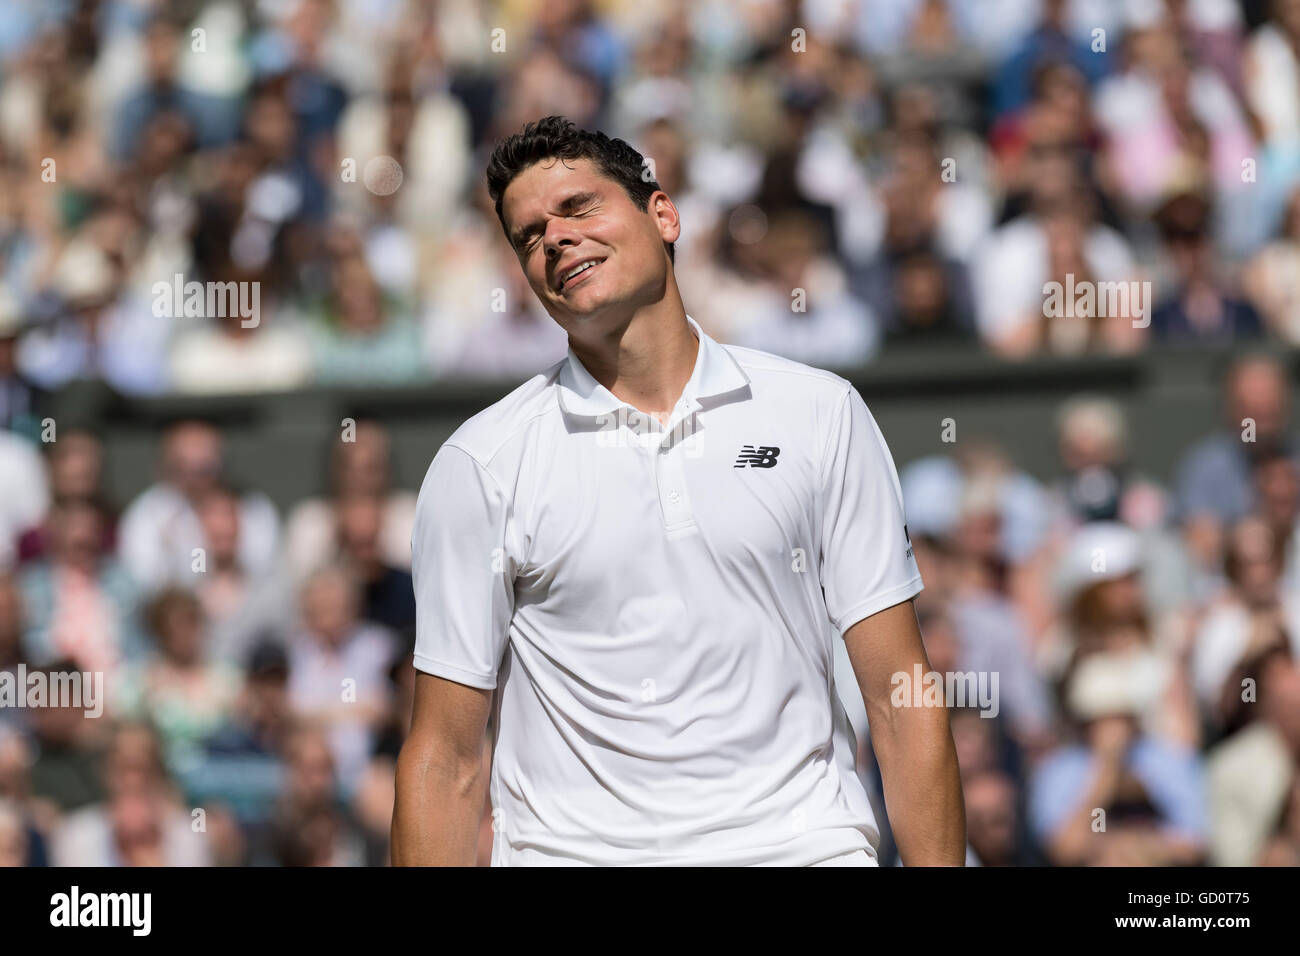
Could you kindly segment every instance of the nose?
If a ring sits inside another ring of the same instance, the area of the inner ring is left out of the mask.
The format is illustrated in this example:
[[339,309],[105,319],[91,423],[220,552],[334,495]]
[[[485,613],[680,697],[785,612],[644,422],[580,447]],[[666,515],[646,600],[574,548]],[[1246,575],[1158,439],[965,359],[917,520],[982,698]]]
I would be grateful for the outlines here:
[[579,244],[581,238],[565,220],[559,219],[554,219],[548,225],[543,241],[548,262],[554,262],[560,258],[565,248]]

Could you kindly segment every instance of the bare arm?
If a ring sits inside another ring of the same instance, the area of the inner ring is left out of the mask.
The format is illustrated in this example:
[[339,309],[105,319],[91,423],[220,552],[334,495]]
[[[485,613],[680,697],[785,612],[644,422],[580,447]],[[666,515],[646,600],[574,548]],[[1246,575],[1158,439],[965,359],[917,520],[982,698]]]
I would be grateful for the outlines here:
[[486,777],[483,744],[493,691],[475,688],[417,671],[411,728],[397,761],[394,810],[391,840],[393,865],[475,865],[480,822],[485,800]]
[[923,674],[930,669],[911,600],[879,612],[855,624],[843,635],[867,710],[872,744],[882,774],[886,809],[904,865],[964,865],[966,847],[966,823],[960,777],[946,707],[896,707],[891,704],[891,677],[896,673],[913,674],[913,665],[920,662]]

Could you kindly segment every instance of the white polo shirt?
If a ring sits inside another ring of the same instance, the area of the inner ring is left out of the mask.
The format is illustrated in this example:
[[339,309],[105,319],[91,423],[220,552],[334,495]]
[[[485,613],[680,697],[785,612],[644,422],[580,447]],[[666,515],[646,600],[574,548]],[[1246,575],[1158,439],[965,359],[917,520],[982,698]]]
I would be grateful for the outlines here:
[[854,764],[854,739],[835,688],[833,643],[855,622],[916,595],[923,588],[906,533],[899,483],[885,441],[856,389],[834,374],[757,351],[718,344],[687,318],[701,345],[693,372],[667,426],[635,411],[598,383],[573,354],[463,424],[435,455],[419,494],[413,536],[413,571],[417,601],[416,669],[478,688],[498,688],[491,795],[496,833],[492,865],[594,864],[811,864],[863,848],[874,856],[878,829]]

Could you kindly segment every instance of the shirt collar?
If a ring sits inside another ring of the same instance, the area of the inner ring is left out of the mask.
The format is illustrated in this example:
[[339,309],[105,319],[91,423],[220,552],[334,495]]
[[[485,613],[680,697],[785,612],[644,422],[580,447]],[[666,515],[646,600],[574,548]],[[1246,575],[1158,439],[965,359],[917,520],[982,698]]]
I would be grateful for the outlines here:
[[[686,321],[700,343],[694,368],[679,402],[693,411],[702,407],[700,399],[710,398],[740,389],[749,384],[749,378],[732,356],[723,346],[707,335],[693,318],[687,315]],[[570,346],[565,363],[560,368],[558,398],[562,410],[571,417],[597,417],[606,415],[622,407],[630,407],[593,378]]]

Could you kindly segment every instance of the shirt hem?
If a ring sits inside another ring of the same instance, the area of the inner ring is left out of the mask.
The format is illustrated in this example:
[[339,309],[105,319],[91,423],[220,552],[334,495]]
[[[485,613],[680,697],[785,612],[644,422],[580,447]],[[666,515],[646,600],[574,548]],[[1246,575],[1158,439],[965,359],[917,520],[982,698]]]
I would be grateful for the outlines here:
[[919,574],[905,583],[878,594],[856,605],[835,620],[835,624],[842,636],[855,624],[872,615],[909,599],[924,590],[924,585]]
[[495,676],[489,677],[415,652],[413,659],[414,666],[419,671],[479,689],[491,690],[496,688],[497,681]]

